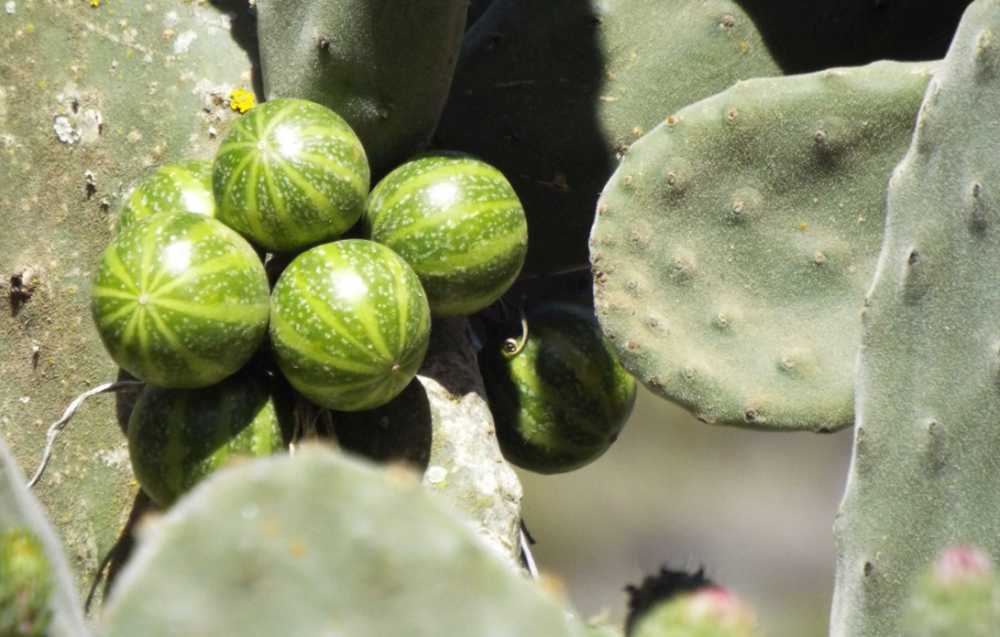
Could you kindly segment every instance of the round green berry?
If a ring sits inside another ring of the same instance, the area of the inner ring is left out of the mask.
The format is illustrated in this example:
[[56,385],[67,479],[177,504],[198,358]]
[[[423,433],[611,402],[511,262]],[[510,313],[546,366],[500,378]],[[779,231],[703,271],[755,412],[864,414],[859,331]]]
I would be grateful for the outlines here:
[[359,138],[339,115],[320,105],[306,100],[283,98],[269,101],[251,110],[234,125],[220,146],[213,168],[213,184],[220,219],[259,246],[274,252],[292,252],[338,237],[352,226],[362,214],[370,183],[370,168]]
[[414,377],[426,354],[430,331],[430,314],[426,296],[416,275],[403,259],[384,246],[368,241],[355,239],[321,245],[298,256],[282,273],[272,293],[271,343],[281,370],[293,387],[316,404],[341,411],[366,410],[386,404],[401,392]]
[[118,218],[118,230],[120,231],[139,220],[160,212],[187,212],[215,217],[216,208],[212,184],[212,162],[205,160],[189,160],[161,166],[141,180],[126,197]]
[[102,341],[115,362],[138,379],[163,387],[193,388],[211,385],[234,373],[250,359],[266,335],[269,311],[269,290],[264,267],[251,245],[235,232],[215,219],[190,213],[159,213],[136,222],[116,237],[102,255],[91,289],[93,318]]
[[374,189],[367,204],[364,225],[371,239],[388,246],[402,256],[416,271],[427,293],[432,311],[436,315],[465,315],[475,313],[496,301],[516,279],[524,263],[528,246],[527,222],[523,208],[509,181],[495,167],[469,156],[439,153],[421,157],[406,163],[387,175]]

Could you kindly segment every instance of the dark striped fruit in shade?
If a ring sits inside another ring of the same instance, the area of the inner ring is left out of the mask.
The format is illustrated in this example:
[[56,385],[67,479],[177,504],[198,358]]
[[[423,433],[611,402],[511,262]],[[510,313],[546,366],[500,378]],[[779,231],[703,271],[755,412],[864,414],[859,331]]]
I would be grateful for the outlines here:
[[371,239],[389,246],[403,257],[417,273],[427,293],[433,313],[437,315],[473,314],[496,301],[516,279],[524,262],[528,246],[527,225],[524,211],[511,185],[500,171],[476,158],[450,153],[427,155],[403,164],[384,178],[373,191],[366,207],[364,226]]
[[160,166],[141,180],[129,193],[126,197],[118,218],[117,231],[122,230],[138,220],[160,212],[187,212],[215,217],[216,208],[212,184],[212,162],[207,160],[188,160]]
[[166,389],[147,385],[141,393],[128,422],[129,453],[134,473],[144,491],[159,505],[168,506],[197,482],[234,458],[266,456],[284,449],[283,432],[278,413],[266,382],[245,372],[230,377],[219,384],[199,389]]
[[235,232],[215,219],[190,213],[160,213],[136,222],[118,235],[103,253],[91,289],[93,318],[105,347],[118,365],[144,382],[167,387],[195,388],[211,385],[234,373],[248,361],[265,337],[269,313],[269,290],[264,267],[250,244]]
[[[500,342],[489,345],[480,353],[480,363],[502,450],[506,458],[515,465],[540,473],[560,473],[586,465],[602,455],[615,440],[631,413],[636,395],[636,382],[622,366],[601,332],[591,311],[580,306],[553,303],[536,308],[527,315],[528,337],[521,350],[515,353]],[[519,340],[521,330],[517,327],[508,336]]]
[[352,239],[321,245],[299,255],[282,273],[272,293],[271,343],[281,370],[293,387],[316,404],[341,411],[359,411],[383,405],[400,393],[414,377],[426,354],[430,332],[430,314],[426,296],[416,275],[404,260],[387,247],[366,240]]
[[370,184],[370,171],[366,155],[359,139],[344,120],[331,110],[309,101],[296,99],[275,99],[252,109],[233,126],[220,146],[213,168],[213,186],[221,220],[260,246],[274,252],[291,252],[338,237],[356,223],[362,213]]

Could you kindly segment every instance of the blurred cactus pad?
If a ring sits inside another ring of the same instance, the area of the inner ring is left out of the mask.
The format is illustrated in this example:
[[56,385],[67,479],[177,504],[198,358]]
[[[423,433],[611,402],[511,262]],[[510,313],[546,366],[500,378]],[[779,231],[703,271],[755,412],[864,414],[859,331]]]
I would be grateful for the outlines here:
[[137,552],[120,577],[104,617],[105,637],[188,635],[344,635],[370,637],[403,634],[413,637],[478,634],[515,635],[522,637],[570,637],[582,634],[582,626],[571,625],[563,612],[530,583],[501,563],[438,497],[423,490],[416,475],[398,468],[384,472],[334,451],[305,447],[297,455],[258,460],[215,473],[157,522],[145,528]]
[[879,62],[868,66],[828,70],[813,74],[744,81],[722,93],[678,111],[633,145],[601,195],[591,241],[597,315],[625,365],[651,390],[682,405],[706,422],[768,429],[830,431],[850,425],[853,419],[853,370],[861,329],[857,317],[878,256],[883,234],[885,183],[909,144],[915,116],[933,67],[928,64]]

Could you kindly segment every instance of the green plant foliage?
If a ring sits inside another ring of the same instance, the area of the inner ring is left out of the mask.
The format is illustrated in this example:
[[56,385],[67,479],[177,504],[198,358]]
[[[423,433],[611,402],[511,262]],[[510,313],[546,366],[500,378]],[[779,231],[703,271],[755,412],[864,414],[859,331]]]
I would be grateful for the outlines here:
[[4,637],[84,637],[88,635],[64,553],[39,504],[24,486],[25,480],[1,438],[0,440],[0,634]]
[[438,153],[423,156],[403,164],[380,181],[369,197],[363,222],[371,239],[390,247],[406,260],[419,276],[434,315],[469,315],[487,307],[505,293],[520,273],[528,247],[527,225],[521,204],[505,176],[488,164],[468,156]]
[[1000,586],[990,557],[978,549],[966,546],[945,549],[931,567],[919,577],[906,608],[905,637],[989,637],[1000,633]]
[[447,97],[467,16],[468,0],[329,0],[321,3],[310,0],[258,0],[257,7],[262,69],[267,98],[288,97],[311,99],[339,113],[361,137],[376,175],[382,175],[429,142]]
[[839,553],[831,629],[834,637],[880,637],[899,634],[910,585],[943,548],[960,544],[977,545],[996,560],[1000,555],[1000,510],[996,507],[998,490],[997,451],[1000,447],[1000,291],[996,275],[1000,268],[1000,166],[995,159],[1000,137],[1000,0],[978,0],[967,10],[950,51],[927,89],[910,149],[890,180],[885,240],[865,306],[857,388],[857,415],[853,460],[835,530]]
[[638,620],[629,633],[629,637],[753,637],[757,635],[755,614],[744,602],[727,590],[715,587],[711,587],[680,594],[652,608]]
[[362,214],[370,183],[370,171],[365,151],[355,133],[339,115],[316,103],[298,99],[277,99],[253,108],[230,131],[221,145],[213,166],[213,188],[219,205],[218,218],[263,248],[278,252],[293,252],[321,242],[337,238],[352,226]]
[[193,388],[209,386],[236,372],[252,357],[266,335],[269,313],[269,289],[264,267],[254,249],[234,231],[212,218],[185,212],[157,214],[134,224],[116,237],[102,255],[91,291],[93,321],[112,358],[124,369],[143,381],[165,387]]
[[476,634],[484,630],[499,637],[567,637],[581,634],[581,628],[569,625],[566,615],[528,582],[495,558],[445,505],[423,489],[411,473],[400,470],[384,472],[335,452],[305,447],[294,457],[281,456],[250,462],[217,472],[175,505],[159,523],[146,529],[138,550],[120,578],[104,618],[104,637],[187,635],[345,635],[365,637],[405,634],[411,637]]
[[931,74],[931,65],[882,62],[863,67],[830,70],[808,75],[750,80],[678,112],[632,146],[602,194],[591,241],[597,315],[627,369],[654,392],[691,410],[705,422],[765,429],[830,431],[851,425],[853,418],[853,371],[861,329],[857,316],[878,256],[884,226],[884,190],[891,171],[907,148],[920,100]]

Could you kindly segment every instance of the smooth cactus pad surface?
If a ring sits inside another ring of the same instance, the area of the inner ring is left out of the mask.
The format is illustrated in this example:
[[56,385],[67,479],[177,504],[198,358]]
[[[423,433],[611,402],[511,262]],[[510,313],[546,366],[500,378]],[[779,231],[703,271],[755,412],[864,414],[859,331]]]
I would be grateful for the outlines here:
[[493,635],[499,637],[568,637],[581,633],[568,625],[565,613],[490,553],[441,500],[422,489],[416,477],[402,470],[386,473],[330,450],[304,448],[296,455],[258,460],[216,473],[174,506],[160,523],[147,529],[139,548],[120,577],[104,617],[107,637],[187,635],[340,635],[353,637]]
[[130,191],[119,214],[117,226],[120,231],[136,221],[160,212],[187,212],[215,217],[216,207],[212,184],[212,162],[207,160],[187,160],[180,162],[161,166],[145,177]]
[[234,125],[220,147],[213,166],[213,186],[218,205],[218,218],[263,248],[279,252],[295,251],[339,236],[353,225],[362,214],[370,183],[370,171],[364,148],[352,129],[338,114],[316,103],[297,99],[277,99],[253,108]]
[[1000,0],[979,0],[968,9],[948,54],[929,85],[910,149],[890,181],[885,241],[866,303],[857,390],[857,415],[853,461],[835,530],[839,551],[831,628],[833,637],[879,637],[902,634],[901,621],[910,584],[944,548],[958,544],[978,545],[994,559],[1000,558],[1000,473],[996,470],[1000,436],[1000,165],[997,161],[1000,128]]
[[417,276],[401,257],[385,246],[366,240],[345,240],[316,247],[298,256],[283,272],[272,293],[273,307],[270,336],[280,368],[293,387],[312,401],[325,407],[345,411],[365,410],[384,405],[404,390],[416,374],[426,354],[430,336],[430,313],[427,299]]
[[166,389],[153,386],[145,387],[133,409],[128,423],[129,455],[135,475],[143,489],[151,499],[162,506],[168,506],[200,480],[228,462],[237,458],[269,455],[284,448],[282,429],[267,383],[248,373],[234,375],[219,384],[200,389]]
[[428,296],[432,312],[437,315],[472,314],[488,306],[505,293],[521,271],[528,246],[527,224],[521,203],[506,177],[498,169],[472,157],[454,154],[436,153],[407,162],[382,179],[372,192],[367,204],[364,221],[371,238],[392,248],[415,269]]
[[234,231],[214,219],[191,213],[159,213],[136,223],[117,236],[103,253],[91,290],[93,319],[104,345],[117,364],[141,380],[164,387],[193,388],[211,385],[234,373],[249,360],[266,335],[269,312],[268,282],[262,263],[252,247]]
[[890,172],[905,151],[931,66],[878,62],[868,66],[784,78],[748,80],[720,94],[676,112],[632,147],[600,197],[590,243],[597,313],[605,333],[612,339],[626,367],[654,392],[686,407],[706,422],[769,429],[832,430],[850,425],[853,417],[853,367],[861,331],[858,313],[879,252],[884,222],[884,191]]

